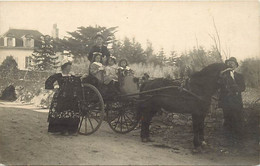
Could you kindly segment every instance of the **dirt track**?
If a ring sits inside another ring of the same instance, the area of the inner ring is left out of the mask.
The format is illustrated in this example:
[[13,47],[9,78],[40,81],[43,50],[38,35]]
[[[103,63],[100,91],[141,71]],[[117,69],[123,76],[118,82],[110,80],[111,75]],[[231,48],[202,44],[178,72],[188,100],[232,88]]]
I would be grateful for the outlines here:
[[140,143],[139,130],[136,130],[124,135],[117,134],[112,131],[104,121],[101,128],[95,133],[89,136],[62,136],[52,135],[47,133],[47,110],[38,110],[30,105],[24,106],[20,104],[0,102],[0,163],[8,165],[15,165],[19,164],[24,165],[99,165],[157,165],[225,165],[229,164],[234,165],[257,165],[259,162],[259,154],[240,153],[236,155],[221,154],[210,152],[199,154],[193,154],[191,151],[192,143],[184,136],[181,141],[185,143],[187,148],[183,148],[183,146],[178,146],[180,142],[175,142],[169,145],[159,134],[154,135],[155,142],[151,143]]

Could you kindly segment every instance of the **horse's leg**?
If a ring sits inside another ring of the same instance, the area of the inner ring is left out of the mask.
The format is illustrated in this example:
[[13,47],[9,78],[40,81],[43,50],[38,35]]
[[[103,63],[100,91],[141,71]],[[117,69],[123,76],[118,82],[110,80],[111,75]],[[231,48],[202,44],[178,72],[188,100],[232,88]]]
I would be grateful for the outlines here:
[[200,126],[199,128],[200,122],[199,115],[195,114],[192,114],[193,130],[194,136],[193,141],[194,147],[195,149],[199,147],[200,145],[201,147],[201,143],[199,139],[199,132]]
[[149,106],[149,103],[147,103],[146,106],[140,107],[142,108],[141,112],[142,110],[141,123],[141,132],[140,137],[141,135],[142,142],[147,142],[151,141],[150,138],[150,131],[149,129],[152,118],[156,113],[156,110]]
[[205,124],[204,123],[206,115],[202,114],[203,115],[199,115],[199,141],[200,141],[202,145],[206,145],[206,143],[204,139],[204,128]]

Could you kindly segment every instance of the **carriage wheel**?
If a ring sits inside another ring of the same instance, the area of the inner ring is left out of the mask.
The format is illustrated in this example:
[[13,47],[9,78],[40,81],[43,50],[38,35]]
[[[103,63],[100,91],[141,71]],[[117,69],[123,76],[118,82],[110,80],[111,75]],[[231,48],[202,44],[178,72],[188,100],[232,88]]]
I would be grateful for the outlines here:
[[135,129],[139,122],[139,120],[137,117],[137,112],[135,107],[135,103],[130,101],[121,102],[119,101],[120,102],[116,102],[110,103],[107,107],[107,121],[111,129],[117,133],[125,134]]
[[101,125],[102,122],[105,114],[104,111],[104,102],[102,97],[100,93],[96,87],[92,85],[88,84],[83,84],[83,88],[82,86],[83,92],[83,96],[82,100],[80,104],[81,112],[81,116],[78,130],[79,134],[88,135],[92,134],[93,133],[98,130]]

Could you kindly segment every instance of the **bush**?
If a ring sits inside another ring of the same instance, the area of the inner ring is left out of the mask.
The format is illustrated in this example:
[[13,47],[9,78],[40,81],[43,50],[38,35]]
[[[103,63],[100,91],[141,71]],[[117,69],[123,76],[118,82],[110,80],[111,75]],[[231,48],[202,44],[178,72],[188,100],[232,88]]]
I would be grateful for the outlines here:
[[135,72],[135,76],[138,77],[142,77],[144,73],[148,73],[151,78],[158,78],[162,77],[167,78],[165,77],[169,78],[169,77],[174,79],[177,78],[178,78],[178,68],[175,66],[166,65],[166,66],[155,65],[152,63],[146,64],[140,63],[138,64],[132,64],[130,65],[131,69]]
[[17,63],[13,57],[11,56],[7,56],[5,60],[2,63],[0,67],[1,75],[5,77],[11,77],[18,71],[18,67]]
[[249,87],[255,88],[259,88],[260,86],[260,59],[252,58],[248,58],[243,61],[240,67],[241,72],[244,76],[246,85]]

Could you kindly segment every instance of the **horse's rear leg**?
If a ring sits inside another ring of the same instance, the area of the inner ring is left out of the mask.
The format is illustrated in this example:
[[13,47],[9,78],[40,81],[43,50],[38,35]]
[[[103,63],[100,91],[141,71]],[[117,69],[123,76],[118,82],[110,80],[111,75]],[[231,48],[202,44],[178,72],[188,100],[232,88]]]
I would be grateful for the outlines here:
[[206,145],[206,143],[204,139],[204,125],[205,115],[193,114],[192,113],[193,129],[194,136],[193,143],[196,150],[199,146]]

